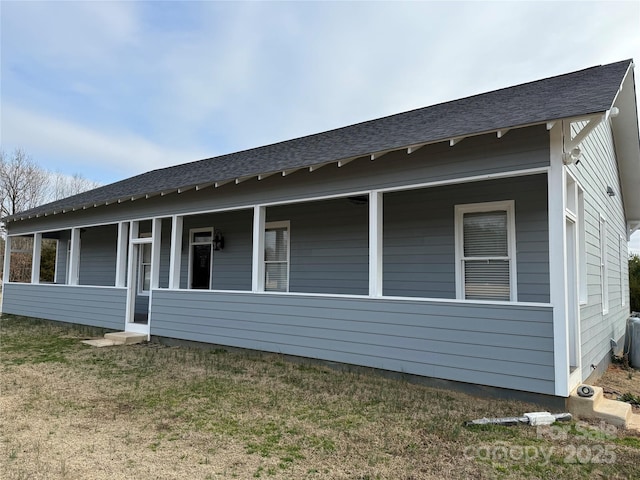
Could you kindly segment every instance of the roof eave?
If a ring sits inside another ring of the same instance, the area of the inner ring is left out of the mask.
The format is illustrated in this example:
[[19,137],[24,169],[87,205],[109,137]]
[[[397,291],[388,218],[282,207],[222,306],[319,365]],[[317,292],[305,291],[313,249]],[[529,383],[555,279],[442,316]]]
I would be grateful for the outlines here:
[[625,218],[628,222],[640,219],[640,176],[640,140],[637,105],[634,78],[633,64],[631,63],[612,106],[619,108],[619,115],[611,119],[611,123],[618,166],[625,213]]

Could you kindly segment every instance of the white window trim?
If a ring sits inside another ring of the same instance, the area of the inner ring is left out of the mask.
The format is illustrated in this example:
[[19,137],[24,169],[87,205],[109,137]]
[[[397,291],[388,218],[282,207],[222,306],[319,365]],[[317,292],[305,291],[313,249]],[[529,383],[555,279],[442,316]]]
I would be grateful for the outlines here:
[[[189,241],[188,264],[188,278],[187,289],[193,290],[192,286],[193,264],[192,266],[193,256],[193,245],[210,245],[211,249],[211,254],[209,270],[210,270],[209,283],[209,290],[212,290],[213,270],[213,243],[214,227],[204,227],[202,228],[194,228],[189,230]],[[201,242],[203,241],[195,242],[193,240],[193,235],[196,233],[201,233],[203,232],[208,232],[211,236],[211,241],[207,242]]]
[[[288,219],[287,221],[267,222],[265,224],[263,235],[264,236],[267,230],[272,229],[283,228],[287,228],[287,252],[286,256],[287,274],[287,281],[286,288],[285,292],[289,292],[290,280],[290,263],[291,241],[290,222]],[[266,265],[270,263],[283,263],[281,262],[271,261],[267,261],[265,257],[263,262],[264,266],[264,272],[263,291],[269,292],[266,288]]]
[[463,233],[463,215],[467,213],[486,212],[500,210],[506,211],[507,215],[507,240],[509,267],[510,283],[510,302],[517,302],[517,276],[516,253],[515,216],[515,203],[513,199],[506,201],[486,202],[480,203],[455,205],[455,264],[456,286],[456,299],[465,300],[465,290],[463,270],[462,264],[464,260]]
[[605,315],[609,312],[609,299],[608,262],[608,244],[607,225],[606,218],[600,213],[599,220],[600,260],[600,274],[601,292],[602,314]]
[[[144,258],[143,249],[148,245],[152,249],[152,242],[146,242],[142,243],[138,243],[139,247],[138,248],[138,275],[137,296],[149,296],[150,290],[143,290],[144,278],[143,265],[147,265],[151,266],[152,260],[148,263],[144,263]],[[146,238],[145,236],[141,238]]]
[[578,221],[577,223],[578,231],[578,287],[579,305],[584,305],[588,304],[587,267],[586,242],[585,217],[585,208],[584,191],[579,183],[577,192],[578,200]]

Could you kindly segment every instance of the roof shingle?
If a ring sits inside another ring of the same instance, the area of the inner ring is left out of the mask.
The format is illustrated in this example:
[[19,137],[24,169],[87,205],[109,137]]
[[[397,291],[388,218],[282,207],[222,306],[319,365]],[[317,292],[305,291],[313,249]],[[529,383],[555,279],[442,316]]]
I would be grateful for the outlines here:
[[632,61],[624,61],[591,68],[393,115],[287,141],[152,171],[29,210],[4,219],[8,221],[96,204],[199,185],[214,183],[236,178],[311,166],[374,153],[503,129],[542,123],[563,118],[575,117],[607,111],[611,106]]

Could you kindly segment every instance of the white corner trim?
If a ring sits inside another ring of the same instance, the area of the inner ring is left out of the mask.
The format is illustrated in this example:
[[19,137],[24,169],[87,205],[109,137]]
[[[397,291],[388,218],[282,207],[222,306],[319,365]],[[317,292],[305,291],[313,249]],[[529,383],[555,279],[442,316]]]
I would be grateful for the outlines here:
[[569,397],[570,379],[569,336],[567,317],[567,278],[565,256],[565,188],[564,167],[562,159],[563,149],[563,130],[562,123],[556,123],[550,130],[550,166],[548,174],[549,269],[550,295],[550,302],[553,307],[554,368],[555,384],[555,396]]

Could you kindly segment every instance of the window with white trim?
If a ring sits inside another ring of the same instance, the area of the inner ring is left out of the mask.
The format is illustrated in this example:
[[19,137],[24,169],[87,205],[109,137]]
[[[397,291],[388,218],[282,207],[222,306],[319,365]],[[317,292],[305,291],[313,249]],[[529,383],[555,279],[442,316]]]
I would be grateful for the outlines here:
[[265,282],[264,287],[265,291],[272,291],[287,292],[289,289],[289,264],[290,246],[289,235],[290,221],[272,222],[265,224],[265,231],[264,244]]
[[578,244],[578,288],[580,304],[588,304],[587,272],[586,239],[585,222],[584,191],[578,186]]
[[152,243],[145,243],[139,245],[139,255],[138,262],[139,260],[138,291],[138,295],[149,295],[151,275],[151,257]]
[[461,299],[474,300],[517,301],[516,282],[514,201],[504,201],[502,202],[490,202],[455,206],[456,238],[456,269],[457,297]]
[[607,230],[606,219],[600,214],[599,223],[600,255],[600,270],[601,290],[602,312],[603,314],[607,314],[609,310],[609,293],[608,270],[608,260],[607,237]]

